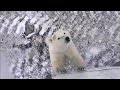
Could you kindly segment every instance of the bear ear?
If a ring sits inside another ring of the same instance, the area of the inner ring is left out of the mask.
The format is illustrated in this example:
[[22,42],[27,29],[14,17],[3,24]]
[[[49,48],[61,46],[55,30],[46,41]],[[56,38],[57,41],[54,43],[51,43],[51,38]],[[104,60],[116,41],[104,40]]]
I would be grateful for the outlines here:
[[47,37],[45,40],[45,42],[47,45],[48,47],[49,45],[52,41],[52,38],[51,37]]
[[49,41],[52,42],[52,38],[49,38]]
[[53,38],[54,41],[56,39],[56,35],[54,34],[52,38]]

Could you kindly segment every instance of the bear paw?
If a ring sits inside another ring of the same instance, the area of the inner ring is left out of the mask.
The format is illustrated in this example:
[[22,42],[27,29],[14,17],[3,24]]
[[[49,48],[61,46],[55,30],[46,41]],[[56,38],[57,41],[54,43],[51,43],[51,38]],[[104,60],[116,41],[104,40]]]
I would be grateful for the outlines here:
[[81,67],[77,68],[77,71],[85,71],[85,68],[84,67]]
[[58,73],[62,74],[67,73],[67,70],[63,69],[60,69],[58,68],[56,69]]

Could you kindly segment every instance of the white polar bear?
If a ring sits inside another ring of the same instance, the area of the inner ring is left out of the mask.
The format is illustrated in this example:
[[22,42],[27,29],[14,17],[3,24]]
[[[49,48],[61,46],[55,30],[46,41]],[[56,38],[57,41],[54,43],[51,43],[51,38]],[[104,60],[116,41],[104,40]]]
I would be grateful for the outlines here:
[[85,62],[79,53],[73,42],[71,38],[71,36],[69,32],[64,30],[58,30],[58,31],[54,33],[51,37],[47,37],[45,40],[45,42],[49,48],[50,57],[52,66],[53,67],[53,71],[59,73],[59,72],[61,73],[65,73],[66,71],[64,65],[65,67],[65,61],[66,57],[68,61],[69,59],[70,61],[77,69],[78,70],[84,70],[85,66],[86,68],[86,64]]

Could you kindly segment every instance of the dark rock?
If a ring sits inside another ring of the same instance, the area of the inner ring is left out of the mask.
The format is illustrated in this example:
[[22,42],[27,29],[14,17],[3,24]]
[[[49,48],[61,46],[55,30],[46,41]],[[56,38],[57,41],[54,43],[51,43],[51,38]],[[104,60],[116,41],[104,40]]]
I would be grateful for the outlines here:
[[27,48],[33,47],[32,46],[32,44],[30,43],[28,43],[24,46]]
[[23,63],[22,61],[21,70],[22,70],[21,73],[22,75],[24,73],[25,65],[26,61],[25,63],[25,58]]
[[1,23],[4,23],[5,22],[4,18],[2,21],[1,19]]
[[47,59],[50,59],[50,56],[47,56]]
[[13,44],[12,47],[15,48],[15,44]]
[[39,63],[37,63],[38,70],[41,70],[43,67],[44,66]]
[[25,50],[26,48],[27,47],[23,44],[21,44],[17,46],[22,50]]
[[33,63],[33,59],[30,58],[29,61],[30,65],[31,64]]
[[19,19],[19,23],[20,22],[26,17],[24,16],[23,18]]
[[120,61],[116,63],[111,66],[120,66]]
[[118,45],[120,46],[120,42]]
[[28,44],[21,44],[17,46],[22,50],[28,49],[28,48],[32,47],[32,44],[30,43],[26,43]]
[[52,75],[49,73],[48,72],[45,79],[52,79]]
[[40,53],[44,52],[42,51],[44,47],[42,43],[39,43],[36,48],[37,48],[38,52],[42,52]]
[[43,51],[40,51],[39,54],[42,55],[43,55]]
[[2,38],[1,40],[3,41],[5,39]]
[[109,65],[109,62],[105,62],[104,64],[105,66]]
[[97,64],[99,63],[95,64],[95,66],[97,69],[99,65]]
[[32,33],[34,32],[34,25],[30,25],[29,22],[26,22],[25,26],[25,30],[24,34],[27,36]]

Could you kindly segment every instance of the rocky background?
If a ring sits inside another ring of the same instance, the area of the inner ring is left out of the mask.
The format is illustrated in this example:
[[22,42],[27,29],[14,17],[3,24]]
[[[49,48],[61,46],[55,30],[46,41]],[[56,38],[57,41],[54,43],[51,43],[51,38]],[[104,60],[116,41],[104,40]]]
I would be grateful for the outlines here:
[[[111,66],[115,65],[116,63],[120,61],[120,12],[118,11],[0,11],[0,53],[4,53],[4,56],[7,57],[8,62],[9,60],[9,65],[11,73],[13,74],[16,79],[51,79],[53,76],[48,49],[48,48],[45,43],[44,40],[46,36],[50,36],[56,31],[59,29],[64,29],[70,31],[73,41],[77,47],[80,53],[87,63],[87,68],[89,68]],[[72,66],[68,65],[68,71],[72,71]]]

